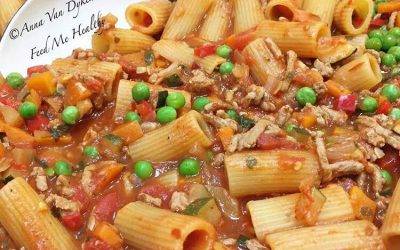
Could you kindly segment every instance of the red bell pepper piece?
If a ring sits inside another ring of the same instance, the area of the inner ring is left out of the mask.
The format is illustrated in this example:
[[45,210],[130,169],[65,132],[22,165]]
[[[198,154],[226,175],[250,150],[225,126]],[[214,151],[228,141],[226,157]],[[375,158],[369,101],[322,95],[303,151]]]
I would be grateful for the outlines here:
[[236,34],[238,35],[233,35],[229,37],[225,40],[225,43],[231,47],[232,49],[243,50],[253,39],[254,41],[255,35],[251,32],[244,32],[246,33]]
[[212,44],[206,44],[202,46],[195,49],[194,52],[195,55],[202,58],[207,56],[215,54],[217,46]]
[[379,102],[377,112],[379,114],[387,114],[391,111],[392,107],[392,104],[385,98],[379,98]]
[[28,130],[32,133],[37,130],[47,130],[49,122],[49,119],[46,117],[42,115],[38,115],[34,117],[34,118],[26,120],[26,126]]
[[38,73],[42,73],[48,71],[48,70],[45,65],[36,65],[38,66],[34,66],[27,69],[27,74],[29,77],[33,74]]
[[78,230],[83,226],[83,222],[82,215],[78,212],[72,212],[74,213],[66,214],[61,216],[61,220],[64,225],[65,226],[69,229],[73,231],[77,231]]
[[96,238],[91,238],[91,239],[83,244],[83,250],[113,250],[113,248],[107,243],[103,241]]
[[379,18],[375,18],[377,19],[372,20],[370,24],[370,27],[374,28],[378,28],[386,24],[387,21],[385,19]]
[[352,113],[355,112],[357,104],[357,96],[353,94],[349,94],[351,95],[340,95],[337,102],[337,109]]
[[150,103],[146,101],[143,101],[136,105],[136,109],[138,113],[143,121],[154,121],[156,116],[155,111],[155,110]]

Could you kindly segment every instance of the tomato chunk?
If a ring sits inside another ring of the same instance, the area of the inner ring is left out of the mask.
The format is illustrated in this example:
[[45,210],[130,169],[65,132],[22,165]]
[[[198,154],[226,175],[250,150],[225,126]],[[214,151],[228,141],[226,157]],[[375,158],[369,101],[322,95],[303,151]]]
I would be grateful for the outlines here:
[[83,219],[80,213],[78,212],[72,212],[74,213],[67,214],[62,216],[61,219],[62,223],[69,229],[75,231],[79,230],[83,225]]
[[386,99],[384,98],[380,98],[379,101],[378,108],[376,112],[379,114],[388,114],[392,108],[392,104]]
[[106,195],[99,201],[95,207],[94,211],[94,215],[98,220],[103,221],[112,222],[114,214],[118,209],[120,205],[120,203],[118,195],[115,191]]
[[259,149],[266,150],[270,150],[279,148],[281,149],[285,148],[286,149],[294,149],[298,147],[298,144],[293,142],[286,139],[284,135],[282,136],[272,134],[262,133],[257,140],[257,146]]
[[143,121],[154,121],[156,116],[155,111],[151,104],[149,102],[145,101],[143,101],[136,105],[136,109]]
[[27,69],[27,74],[29,77],[33,74],[38,73],[42,73],[48,71],[48,70],[45,65],[36,65],[38,66],[34,66]]
[[195,49],[194,52],[195,55],[202,58],[207,56],[215,54],[217,46],[212,44],[206,44],[202,46]]
[[107,243],[103,241],[96,238],[91,238],[91,239],[83,244],[83,250],[112,250],[113,248]]
[[38,115],[34,117],[34,118],[26,120],[26,126],[28,130],[32,133],[37,130],[45,130],[48,128],[49,120],[48,118],[42,115]]
[[338,99],[337,108],[338,110],[342,110],[351,113],[355,112],[357,104],[357,96],[353,94],[349,94],[351,95],[340,95]]

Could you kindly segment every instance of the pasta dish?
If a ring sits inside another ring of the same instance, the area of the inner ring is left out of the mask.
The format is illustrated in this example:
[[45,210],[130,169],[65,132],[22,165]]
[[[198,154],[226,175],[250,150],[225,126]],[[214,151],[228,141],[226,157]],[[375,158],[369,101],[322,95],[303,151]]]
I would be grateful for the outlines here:
[[74,49],[71,56],[28,68],[26,72],[3,72],[0,81],[0,249],[93,250],[130,249],[190,250],[333,249],[400,249],[400,121],[400,1],[365,0],[146,0],[126,7],[126,17],[131,29],[119,28],[117,18],[110,13],[102,17],[100,28],[92,37],[92,49]]

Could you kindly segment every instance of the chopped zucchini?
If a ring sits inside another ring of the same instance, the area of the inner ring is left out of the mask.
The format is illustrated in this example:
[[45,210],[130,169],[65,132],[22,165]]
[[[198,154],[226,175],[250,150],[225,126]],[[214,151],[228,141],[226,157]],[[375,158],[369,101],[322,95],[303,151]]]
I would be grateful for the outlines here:
[[367,196],[359,187],[355,186],[350,189],[349,196],[350,194],[350,200],[353,208],[354,214],[357,219],[362,219],[372,221],[374,220],[376,209],[376,203],[368,197]]
[[311,187],[308,194],[308,192],[301,193],[295,207],[295,216],[297,220],[302,222],[306,225],[310,226],[315,225],[317,221],[322,208],[326,201],[326,197],[315,187]]
[[185,209],[184,213],[188,215],[192,215],[203,219],[214,225],[217,225],[220,221],[222,216],[220,211],[214,199],[209,197],[205,198],[201,198],[193,202]]
[[100,140],[99,149],[100,153],[105,155],[110,158],[116,159],[118,156],[123,146],[123,139],[118,136],[112,134],[108,134],[103,137],[101,141]]
[[168,96],[168,91],[159,91],[158,94],[157,105],[156,107],[157,109],[162,107],[166,106],[166,100]]

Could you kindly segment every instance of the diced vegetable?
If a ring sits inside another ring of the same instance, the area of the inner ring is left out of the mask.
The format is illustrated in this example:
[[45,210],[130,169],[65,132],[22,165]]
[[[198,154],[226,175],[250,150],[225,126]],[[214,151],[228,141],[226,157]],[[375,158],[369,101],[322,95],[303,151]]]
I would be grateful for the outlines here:
[[103,241],[99,239],[93,238],[90,239],[90,240],[86,242],[82,245],[83,249],[84,250],[113,250],[113,249],[110,245]]
[[47,72],[32,74],[27,80],[27,85],[29,89],[33,89],[34,90],[42,96],[50,96],[54,94],[56,90],[56,82],[51,72],[47,70]]
[[239,204],[238,201],[230,196],[228,191],[225,189],[221,187],[211,186],[212,185],[207,185],[206,187],[208,191],[215,200],[219,207],[221,212],[227,217],[234,220],[239,218],[240,216]]
[[223,146],[226,151],[228,147],[234,134],[234,130],[230,127],[223,127],[218,130],[217,135],[221,141]]
[[207,56],[215,54],[217,46],[212,44],[206,44],[202,46],[195,49],[194,52],[195,55],[202,58]]
[[153,174],[154,170],[152,165],[151,162],[145,161],[139,161],[135,163],[134,167],[135,173],[140,179],[145,180],[150,178]]
[[242,115],[240,115],[238,119],[238,122],[241,127],[246,129],[250,129],[255,126],[255,121]]
[[112,247],[117,249],[121,248],[123,241],[116,228],[110,224],[106,222],[102,222],[96,226],[93,235],[98,238],[109,244]]
[[355,112],[357,105],[357,96],[352,94],[348,95],[341,95],[339,96],[337,106],[338,110],[341,110],[352,113]]
[[31,90],[29,94],[25,99],[25,101],[31,102],[33,103],[38,107],[40,107],[42,102],[42,99],[39,95],[35,90]]
[[102,197],[93,210],[93,214],[95,218],[101,221],[111,222],[113,218],[114,213],[117,211],[120,205],[120,201],[117,193],[116,192],[112,192],[112,193],[107,194]]
[[200,184],[194,183],[190,188],[188,193],[190,202],[191,201],[194,201],[199,199],[202,198],[211,198],[211,194],[209,193],[204,185]]
[[136,109],[140,116],[143,121],[154,121],[156,116],[155,110],[154,109],[150,103],[146,101],[143,101],[136,105]]
[[242,235],[241,234],[237,240],[237,245],[240,250],[244,250],[248,249],[246,242],[249,240],[250,240],[250,238],[246,236]]
[[32,133],[33,133],[37,130],[47,130],[49,123],[49,119],[46,117],[42,115],[36,115],[34,118],[26,120],[26,126],[28,130]]
[[102,162],[96,163],[99,168],[98,169],[93,175],[94,177],[95,193],[100,193],[106,189],[109,185],[112,182],[120,175],[124,167],[125,166],[121,164],[114,161],[104,161],[106,162]]
[[84,86],[81,82],[74,81],[67,83],[64,99],[64,103],[67,105],[75,105],[80,101],[84,100],[88,98],[92,95],[92,92]]
[[40,73],[44,73],[44,72],[48,71],[48,70],[45,65],[38,65],[36,66],[30,67],[27,69],[27,73],[28,77],[30,77],[34,74]]
[[102,139],[100,143],[100,151],[105,152],[103,153],[107,154],[112,158],[116,158],[121,150],[123,145],[123,141],[122,138],[116,135],[110,134],[106,134]]
[[378,4],[377,7],[377,12],[380,13],[391,13],[396,11],[400,11],[400,2],[396,1],[389,1],[391,2],[386,2]]
[[359,187],[356,186],[352,187],[349,194],[350,194],[350,199],[353,209],[354,212],[357,219],[363,219],[371,221],[373,221],[375,216],[376,209],[376,205],[374,201],[367,197],[363,191],[359,188]]
[[58,175],[62,175],[67,176],[72,175],[72,170],[70,164],[64,161],[57,161],[54,166],[55,172]]
[[257,148],[264,150],[269,150],[281,148],[290,149],[296,149],[298,145],[297,143],[292,141],[288,140],[284,134],[280,135],[263,133],[258,137],[257,142]]
[[20,115],[18,111],[13,108],[9,107],[10,106],[2,105],[0,103],[0,112],[4,122],[11,126],[16,127],[21,127],[24,121],[22,117]]
[[376,112],[379,114],[387,114],[391,111],[392,107],[392,104],[384,97],[380,97],[378,101],[379,105],[378,104],[378,108]]
[[15,163],[17,164],[29,166],[32,162],[34,158],[35,154],[35,150],[31,149],[23,148],[15,148],[11,150],[11,153]]
[[154,52],[150,50],[147,50],[144,55],[144,58],[146,65],[150,65],[154,62],[155,58]]
[[225,40],[225,44],[226,44],[232,48],[232,49],[243,50],[250,42],[256,38],[253,32],[246,32],[240,34],[232,35]]
[[317,221],[322,208],[325,204],[326,198],[315,186],[309,186],[313,184],[310,181],[305,184],[301,184],[300,189],[301,193],[295,207],[295,216],[297,220],[309,226],[315,225]]
[[12,145],[24,147],[31,147],[33,146],[35,141],[33,136],[32,136],[23,130],[18,128],[13,127],[1,121],[0,122],[0,132],[6,133],[8,139]]
[[221,213],[214,199],[212,198],[201,198],[197,200],[196,200],[190,204],[189,204],[187,208],[185,209],[184,214],[191,215],[201,218],[205,220],[214,225],[218,225],[222,217]]
[[69,229],[73,231],[77,231],[83,227],[83,219],[80,213],[78,212],[72,212],[74,213],[65,214],[61,216],[61,220],[64,225],[65,226]]
[[342,85],[334,81],[330,80],[329,79],[326,83],[328,93],[334,97],[339,97],[340,95],[344,95],[352,93]]
[[165,106],[166,105],[166,101],[168,96],[168,91],[159,91],[158,94],[157,104],[156,107],[157,109]]
[[113,132],[114,135],[118,136],[123,139],[126,144],[129,144],[135,141],[143,136],[143,132],[141,127],[138,122],[128,122],[117,127]]
[[182,85],[183,85],[183,83],[180,78],[177,74],[174,74],[165,79],[166,85],[169,87],[178,87]]
[[317,118],[315,114],[311,113],[299,113],[302,115],[299,118],[301,126],[304,128],[310,128],[317,124]]

